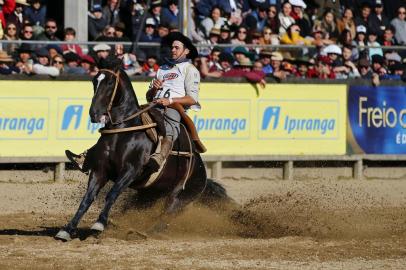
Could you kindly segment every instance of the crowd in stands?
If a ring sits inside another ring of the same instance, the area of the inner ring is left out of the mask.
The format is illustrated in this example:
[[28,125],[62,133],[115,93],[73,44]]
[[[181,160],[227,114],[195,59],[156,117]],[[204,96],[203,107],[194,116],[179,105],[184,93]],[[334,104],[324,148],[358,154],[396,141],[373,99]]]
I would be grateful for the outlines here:
[[[251,82],[265,84],[265,77],[271,77],[280,80],[291,77],[329,79],[363,78],[377,80],[387,79],[398,80],[405,77],[406,55],[406,1],[401,0],[231,0],[192,0],[191,15],[187,22],[187,34],[199,48],[199,57],[194,60],[203,77],[244,77]],[[88,23],[88,40],[101,42],[87,49],[78,45],[62,45],[54,44],[40,45],[23,42],[28,40],[51,41],[75,41],[75,28],[60,29],[57,23],[47,12],[46,4],[40,0],[0,0],[0,38],[4,40],[15,40],[17,43],[2,43],[0,49],[0,74],[46,74],[52,76],[63,74],[96,74],[99,59],[113,54],[123,60],[123,67],[129,75],[154,76],[159,66],[168,55],[168,51],[162,48],[133,46],[141,42],[165,43],[165,36],[172,31],[180,31],[180,8],[178,0],[89,0]],[[134,42],[132,46],[105,44],[111,42]],[[277,45],[296,45],[291,47]]]

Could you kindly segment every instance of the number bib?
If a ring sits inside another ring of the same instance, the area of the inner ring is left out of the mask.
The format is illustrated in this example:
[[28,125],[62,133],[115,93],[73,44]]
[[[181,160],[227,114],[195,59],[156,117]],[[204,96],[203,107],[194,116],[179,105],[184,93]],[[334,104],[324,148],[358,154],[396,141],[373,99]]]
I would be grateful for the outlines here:
[[158,90],[154,98],[156,99],[163,98],[168,98],[183,97],[186,95],[185,88],[185,81],[186,67],[191,64],[187,62],[183,62],[175,65],[171,68],[164,68],[162,67],[158,70],[156,78],[163,81],[163,87]]

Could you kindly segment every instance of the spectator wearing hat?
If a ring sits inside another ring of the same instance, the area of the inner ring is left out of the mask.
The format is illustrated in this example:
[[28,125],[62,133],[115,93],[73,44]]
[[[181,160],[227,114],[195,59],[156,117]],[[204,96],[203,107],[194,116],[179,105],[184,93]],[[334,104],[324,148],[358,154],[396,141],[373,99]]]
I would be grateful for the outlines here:
[[168,23],[170,25],[176,25],[177,28],[179,28],[179,22],[178,15],[179,13],[178,0],[168,0],[166,4],[167,4],[167,6],[162,8],[161,17],[160,23],[164,22]]
[[98,69],[96,66],[95,60],[89,55],[83,55],[81,61],[80,66],[85,70],[85,74],[89,75],[90,76],[94,76],[98,73]]
[[22,72],[26,74],[31,74],[32,72],[32,68],[34,63],[33,58],[33,51],[30,46],[26,46],[29,44],[22,44],[18,50],[17,49],[18,57],[16,65],[21,71]]
[[[83,55],[83,53],[81,47],[77,44],[62,44],[61,47],[62,53],[64,54],[68,52],[72,52],[77,54],[82,57]],[[76,32],[73,28],[69,27],[64,29],[64,41],[70,42],[74,42],[76,38]]]
[[262,71],[268,76],[268,75],[272,74],[273,70],[271,63],[272,51],[273,50],[268,49],[264,49],[260,51],[259,56],[259,61],[262,63],[263,67]]
[[108,0],[106,5],[102,8],[102,16],[105,21],[110,25],[114,25],[118,23],[120,21],[119,12],[120,14],[120,9],[119,0]]
[[283,3],[282,8],[278,15],[279,23],[280,27],[278,32],[280,36],[281,35],[284,34],[289,26],[295,22],[294,18],[290,15],[292,11],[292,5],[287,1]]
[[25,15],[24,14],[24,9],[31,5],[26,1],[28,0],[16,0],[16,4],[15,8],[13,12],[9,14],[6,14],[6,19],[7,23],[12,23],[16,25],[17,29],[17,34],[21,33],[24,23],[24,19],[27,19]]
[[49,18],[48,18],[45,23],[45,30],[43,33],[36,37],[37,40],[50,41],[57,41],[61,40],[56,36],[57,30],[58,32],[58,27],[55,19]]
[[372,79],[372,71],[370,66],[370,62],[365,58],[360,58],[358,62],[358,68],[360,75],[361,78],[366,79]]
[[377,32],[378,40],[382,40],[383,34],[385,29],[390,25],[390,21],[389,20],[384,13],[384,9],[382,0],[375,0],[374,7],[374,12],[369,16],[368,21],[368,28]]
[[13,63],[15,62],[13,58],[4,51],[0,50],[0,74],[5,75],[18,74],[22,71],[20,69],[15,66],[14,65]]
[[312,24],[308,16],[304,11],[305,10],[307,6],[304,2],[303,0],[290,0],[288,1],[292,4],[292,8],[291,17],[295,18],[295,23],[300,27],[301,33],[300,31],[301,36],[306,37],[311,35],[311,28]]
[[271,60],[272,72],[271,76],[278,80],[282,80],[287,78],[288,72],[286,72],[283,68],[282,63],[284,59],[282,53],[278,52],[272,52]]
[[226,20],[223,16],[221,9],[217,6],[213,6],[212,11],[211,9],[210,17],[206,17],[206,18],[202,20],[200,24],[206,37],[209,37],[209,34],[212,28],[216,28],[219,29],[225,24]]
[[125,24],[121,22],[118,23],[114,25],[115,32],[115,36],[117,40],[125,42],[130,42],[131,40],[126,35],[125,28]]
[[244,47],[240,46],[237,47],[232,50],[234,57],[236,61],[235,65],[236,64],[243,62],[246,62],[246,58],[247,59],[253,60],[255,58],[255,54],[249,51]]
[[365,47],[367,44],[367,40],[366,36],[367,32],[367,28],[365,26],[361,25],[359,25],[358,27],[357,25],[356,32],[357,30],[356,36],[352,44],[354,47],[358,47],[358,52],[359,58],[368,58],[368,49],[367,51]]
[[147,18],[146,22],[145,23],[145,27],[143,33],[142,33],[139,41],[142,42],[160,42],[160,38],[157,35],[155,31],[157,25],[156,24],[155,20],[152,18]]
[[371,59],[372,61],[372,72],[378,74],[379,76],[380,77],[388,73],[386,68],[385,67],[385,60],[383,56],[381,55],[372,55]]
[[342,18],[338,19],[337,22],[337,28],[340,34],[344,31],[346,30],[350,31],[351,35],[351,37],[355,37],[356,33],[356,25],[354,19],[354,13],[351,7],[346,7],[344,10]]
[[39,27],[45,27],[47,9],[46,5],[42,5],[41,0],[33,0],[32,2],[31,0],[31,5],[24,9],[24,14],[27,18],[34,26]]
[[71,52],[67,52],[67,53],[63,55],[66,64],[65,65],[64,73],[67,74],[71,74],[82,75],[86,74],[86,72],[80,65],[81,58],[80,57],[78,54]]
[[6,28],[7,20],[6,22],[6,17],[14,11],[16,5],[15,0],[5,0],[0,2],[0,16],[1,28],[4,29]]
[[387,65],[389,69],[391,65],[398,64],[402,62],[402,58],[401,57],[397,52],[393,51],[394,52],[389,52],[385,53],[385,57],[387,64]]
[[224,24],[220,29],[220,37],[218,41],[219,44],[227,44],[231,43],[231,32],[230,28],[228,24]]
[[162,6],[162,1],[160,0],[152,0],[150,8],[147,15],[147,20],[151,18],[154,22],[153,26],[158,26],[161,22],[161,13],[162,9],[161,4]]
[[90,40],[94,40],[101,35],[103,30],[108,24],[107,20],[104,17],[103,19],[102,8],[100,4],[94,4],[88,13],[88,39]]
[[372,55],[379,54],[379,55],[383,55],[383,52],[380,43],[376,40],[378,40],[377,32],[375,30],[371,29],[368,34],[368,38],[367,45],[369,46],[376,47],[374,48],[369,48],[369,57],[371,60]]
[[279,21],[277,9],[276,5],[270,5],[267,11],[267,19],[266,24],[265,26],[270,28],[272,33],[276,35],[279,33],[280,22]]
[[50,65],[48,50],[44,47],[43,47],[36,50],[37,62],[33,65],[33,69],[32,69],[34,74],[43,75],[47,75],[55,77],[60,75],[60,74],[59,70],[55,67]]
[[93,47],[93,50],[96,54],[96,62],[100,61],[101,59],[105,59],[110,55],[111,51],[111,47],[108,45],[104,43],[99,43]]
[[406,7],[402,6],[398,8],[398,12],[397,17],[396,17],[391,21],[391,25],[394,27],[395,31],[395,36],[396,40],[399,45],[406,45]]
[[296,67],[295,71],[293,75],[297,78],[301,78],[303,79],[307,78],[311,78],[311,73],[310,75],[309,67],[311,64],[308,57],[300,57],[294,60],[294,65],[295,63]]
[[220,29],[212,28],[209,34],[209,39],[199,43],[199,44],[210,45],[212,46],[203,46],[198,49],[199,51],[199,55],[202,56],[208,56],[215,45],[217,46],[220,35]]

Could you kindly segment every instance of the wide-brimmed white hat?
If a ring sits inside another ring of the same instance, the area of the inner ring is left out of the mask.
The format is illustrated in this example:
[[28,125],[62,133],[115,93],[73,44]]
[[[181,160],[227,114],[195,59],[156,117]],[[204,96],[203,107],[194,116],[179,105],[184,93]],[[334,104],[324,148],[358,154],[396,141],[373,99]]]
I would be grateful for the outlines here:
[[327,54],[334,54],[341,55],[342,53],[342,52],[341,48],[334,44],[330,44],[332,45],[328,45],[324,50],[324,53]]
[[104,43],[102,43],[95,45],[93,48],[93,49],[95,52],[102,51],[107,51],[111,50],[111,47],[108,45]]
[[25,5],[26,6],[30,6],[30,4],[26,1],[28,0],[16,0],[16,2],[15,0],[16,4]]
[[303,0],[289,0],[289,3],[293,6],[297,6],[303,8],[304,10],[307,6]]

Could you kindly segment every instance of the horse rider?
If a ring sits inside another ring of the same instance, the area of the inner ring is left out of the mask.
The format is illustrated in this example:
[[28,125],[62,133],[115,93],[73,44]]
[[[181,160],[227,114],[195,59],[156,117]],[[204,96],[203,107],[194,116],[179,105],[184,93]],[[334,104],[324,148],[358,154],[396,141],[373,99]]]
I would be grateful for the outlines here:
[[179,103],[186,110],[191,108],[199,111],[200,107],[198,99],[200,80],[200,74],[196,67],[191,63],[198,55],[196,47],[192,44],[191,40],[179,32],[172,32],[167,37],[168,44],[171,44],[171,59],[164,59],[165,63],[158,70],[155,77],[151,83],[150,87],[146,95],[149,102],[152,101],[158,104],[157,108],[164,116],[164,120],[166,135],[161,142],[161,149],[155,152],[151,157],[149,162],[149,166],[156,170],[162,166],[170,153],[173,144],[176,140],[180,131],[180,123],[181,117],[178,111],[169,106],[173,103]]
[[[174,103],[179,103],[186,110],[188,109],[199,110],[200,106],[198,100],[200,81],[200,74],[196,67],[191,63],[198,55],[198,51],[189,38],[178,32],[173,32],[168,35],[166,40],[171,46],[171,59],[166,58],[164,63],[158,70],[155,77],[152,81],[146,95],[148,102],[154,102],[157,104],[156,108],[163,114],[166,133],[165,137],[160,138],[160,145],[151,156],[148,165],[152,170],[157,171],[164,165],[173,145],[179,134],[181,117],[178,111],[169,106]],[[67,150],[66,155],[81,171],[86,172],[83,167],[84,160],[87,152],[77,155]]]

